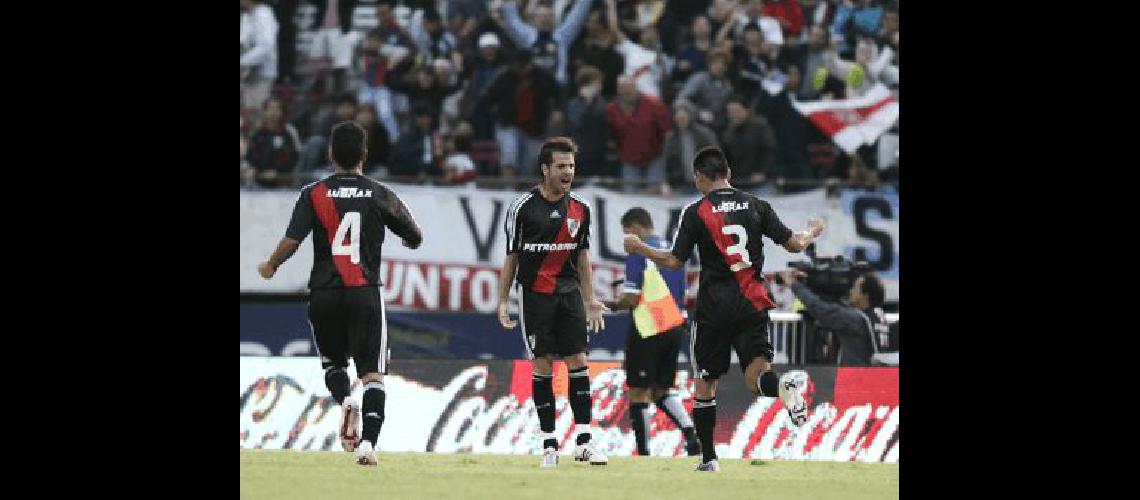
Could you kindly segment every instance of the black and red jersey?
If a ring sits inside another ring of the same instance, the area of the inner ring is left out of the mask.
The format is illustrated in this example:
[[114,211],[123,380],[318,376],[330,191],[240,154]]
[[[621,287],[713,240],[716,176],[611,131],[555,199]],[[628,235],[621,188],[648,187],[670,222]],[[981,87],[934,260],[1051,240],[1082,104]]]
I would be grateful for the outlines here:
[[677,232],[674,238],[671,253],[683,263],[690,257],[694,245],[698,246],[701,267],[696,320],[714,322],[724,319],[725,312],[742,310],[759,312],[775,306],[763,281],[761,271],[764,259],[762,235],[782,246],[794,233],[782,223],[770,204],[747,192],[730,187],[711,191],[702,198],[686,206],[681,213]]
[[518,197],[509,207],[505,223],[505,229],[507,242],[506,253],[519,253],[516,279],[521,285],[534,292],[546,294],[570,292],[579,289],[578,262],[579,251],[588,251],[591,210],[582,198],[573,193],[568,193],[556,202],[547,201],[537,187]]
[[304,187],[297,201],[285,236],[301,242],[312,230],[314,254],[309,289],[318,289],[382,285],[379,272],[386,227],[415,247],[422,242],[422,233],[409,210],[394,192],[374,179],[359,174],[336,174]]

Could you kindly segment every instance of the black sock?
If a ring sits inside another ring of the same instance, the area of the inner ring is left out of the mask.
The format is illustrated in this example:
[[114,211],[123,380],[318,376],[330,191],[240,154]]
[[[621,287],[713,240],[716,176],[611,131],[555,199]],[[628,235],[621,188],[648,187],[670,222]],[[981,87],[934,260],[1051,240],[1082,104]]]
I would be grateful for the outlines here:
[[[569,370],[568,397],[573,412],[575,423],[581,425],[589,425],[592,420],[592,402],[589,377],[588,376],[588,368],[584,366],[575,370]],[[590,441],[591,436],[589,432],[584,432],[577,435],[576,444],[583,444]]]
[[716,420],[716,403],[715,398],[704,400],[698,398],[694,400],[692,415],[696,431],[701,442],[703,462],[707,462],[717,459],[713,438]]
[[631,403],[630,408],[631,425],[634,431],[638,453],[641,456],[649,456],[648,436],[649,432],[648,419],[648,403]]
[[[542,375],[535,373],[532,378],[532,389],[534,404],[540,423],[540,429],[545,433],[550,434],[554,432],[555,428],[555,419],[554,398],[552,382],[553,375]],[[543,448],[558,448],[557,439],[544,439]]]
[[326,385],[331,395],[338,405],[343,404],[343,400],[350,394],[350,379],[342,367],[328,367],[325,372],[325,379]]
[[378,434],[384,421],[385,395],[384,387],[382,382],[367,382],[364,387],[364,391],[363,400],[361,404],[361,409],[363,416],[363,428],[361,437],[363,441],[369,441],[376,449]]

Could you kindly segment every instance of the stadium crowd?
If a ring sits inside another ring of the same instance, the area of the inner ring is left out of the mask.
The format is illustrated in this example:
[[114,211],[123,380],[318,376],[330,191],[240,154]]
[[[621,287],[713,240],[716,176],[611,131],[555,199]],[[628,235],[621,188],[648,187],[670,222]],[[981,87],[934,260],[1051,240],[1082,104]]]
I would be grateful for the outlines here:
[[875,142],[848,156],[792,106],[794,102],[858,97],[880,82],[899,96],[899,0],[475,0],[271,1],[241,0],[241,185],[247,187],[293,187],[331,172],[326,150],[329,131],[338,121],[355,120],[369,131],[366,173],[379,179],[448,184],[499,178],[523,180],[537,177],[536,150],[545,136],[570,135],[579,146],[577,177],[634,191],[666,194],[692,190],[687,166],[697,149],[716,144],[728,154],[736,185],[786,191],[828,183],[873,187],[898,177],[898,124]]

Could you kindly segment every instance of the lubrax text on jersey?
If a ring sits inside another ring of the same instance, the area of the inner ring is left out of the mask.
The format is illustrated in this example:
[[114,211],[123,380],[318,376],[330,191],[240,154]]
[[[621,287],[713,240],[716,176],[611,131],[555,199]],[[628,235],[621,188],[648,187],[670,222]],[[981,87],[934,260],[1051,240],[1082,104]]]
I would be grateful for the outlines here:
[[712,212],[716,213],[725,212],[730,212],[748,209],[749,203],[745,202],[740,203],[732,201],[722,201],[719,205],[712,208]]
[[368,189],[359,189],[356,187],[341,187],[328,190],[326,197],[333,198],[364,198],[372,196],[372,190]]

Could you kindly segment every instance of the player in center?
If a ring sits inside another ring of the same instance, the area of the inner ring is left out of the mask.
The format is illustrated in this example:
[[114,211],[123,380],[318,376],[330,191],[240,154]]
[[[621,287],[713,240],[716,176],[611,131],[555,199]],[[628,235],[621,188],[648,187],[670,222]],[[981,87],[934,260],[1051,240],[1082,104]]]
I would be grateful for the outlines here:
[[540,185],[517,198],[509,207],[505,223],[507,254],[500,274],[498,316],[502,327],[511,331],[517,324],[508,314],[509,289],[517,281],[517,292],[525,349],[533,367],[532,387],[534,404],[543,434],[543,450],[542,467],[555,467],[558,461],[558,440],[555,433],[555,415],[553,385],[553,360],[555,355],[561,356],[568,366],[568,397],[576,425],[576,446],[573,453],[574,459],[597,465],[609,463],[607,457],[596,449],[591,441],[592,402],[587,363],[587,331],[600,332],[604,327],[602,315],[606,308],[595,298],[589,254],[589,230],[592,214],[587,202],[570,191],[575,171],[576,146],[569,138],[555,137],[546,140],[540,150],[538,161],[543,179]]

